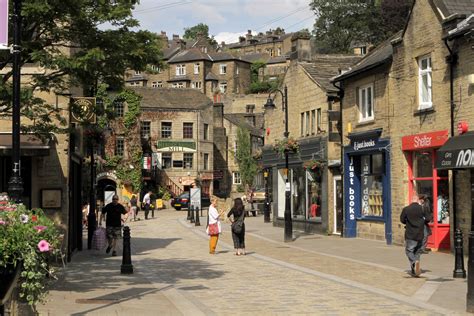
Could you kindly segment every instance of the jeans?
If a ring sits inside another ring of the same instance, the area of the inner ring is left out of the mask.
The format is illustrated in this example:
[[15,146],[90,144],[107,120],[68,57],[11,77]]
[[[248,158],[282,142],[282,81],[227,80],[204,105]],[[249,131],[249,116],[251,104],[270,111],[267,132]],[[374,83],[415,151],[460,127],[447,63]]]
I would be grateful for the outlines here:
[[429,234],[430,236],[431,234],[429,227],[426,224],[424,227],[424,235],[423,239],[422,244],[423,245],[422,250],[426,250],[428,241]]
[[423,248],[423,242],[421,239],[420,241],[407,239],[405,241],[405,252],[412,266],[415,262],[420,260],[420,256],[422,252]]

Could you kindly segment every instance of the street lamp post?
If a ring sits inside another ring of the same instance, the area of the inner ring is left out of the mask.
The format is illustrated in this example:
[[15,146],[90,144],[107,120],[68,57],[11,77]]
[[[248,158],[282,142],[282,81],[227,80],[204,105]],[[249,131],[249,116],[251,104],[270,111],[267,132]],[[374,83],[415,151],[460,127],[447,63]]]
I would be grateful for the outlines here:
[[90,160],[91,158],[90,167],[90,190],[89,195],[90,201],[88,219],[88,249],[90,250],[92,247],[92,241],[93,235],[97,225],[96,210],[95,184],[95,165],[94,148],[93,141],[91,138],[90,143]]
[[20,173],[21,164],[20,159],[20,88],[21,50],[21,0],[15,0],[14,4],[13,21],[14,25],[13,42],[13,48],[12,52],[13,56],[13,93],[12,116],[12,174],[8,184],[8,189],[11,199],[16,202],[20,202],[22,191],[23,193],[23,184]]
[[268,169],[264,171],[265,189],[264,216],[264,221],[265,223],[269,223],[270,221],[270,201],[269,194],[268,181],[269,173]]
[[[288,150],[285,150],[285,172],[286,176],[285,185],[285,201],[284,224],[284,241],[287,242],[293,241],[292,230],[292,222],[290,204],[290,196],[289,169],[289,156]],[[269,94],[266,104],[263,106],[266,108],[274,108],[275,106],[272,98],[270,97],[272,92],[279,92],[282,97],[282,109],[285,114],[285,129],[284,136],[287,140],[289,136],[288,125],[288,91],[286,85],[284,88],[284,92],[278,89],[276,89]]]

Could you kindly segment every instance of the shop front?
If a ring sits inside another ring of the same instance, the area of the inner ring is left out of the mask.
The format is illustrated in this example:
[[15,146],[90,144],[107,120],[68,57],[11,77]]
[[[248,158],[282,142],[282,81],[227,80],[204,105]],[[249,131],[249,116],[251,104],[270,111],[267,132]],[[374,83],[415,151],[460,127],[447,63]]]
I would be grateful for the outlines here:
[[448,174],[447,170],[437,170],[435,164],[437,158],[437,154],[436,150],[442,146],[448,139],[448,131],[444,130],[412,135],[402,137],[402,149],[405,155],[408,167],[408,195],[410,200],[414,193],[424,197],[425,202],[433,214],[433,220],[429,225],[432,232],[428,239],[428,247],[434,249],[450,249],[450,243],[449,184]]
[[382,128],[368,131],[352,133],[348,135],[351,144],[344,147],[344,197],[345,201],[344,218],[344,237],[360,237],[386,240],[387,244],[391,244],[392,240],[391,213],[391,201],[390,186],[391,182],[390,169],[390,140],[381,138]]
[[[294,230],[301,230],[310,233],[322,233],[326,231],[328,223],[327,174],[326,151],[326,138],[317,138],[315,139],[308,139],[299,141],[300,153],[289,153],[289,164],[288,181],[290,185],[290,207],[293,226]],[[276,226],[284,226],[286,176],[285,159],[270,148],[264,148],[263,152],[262,161],[264,168],[268,170],[271,177],[268,182],[270,187],[269,189],[272,199],[273,221]]]

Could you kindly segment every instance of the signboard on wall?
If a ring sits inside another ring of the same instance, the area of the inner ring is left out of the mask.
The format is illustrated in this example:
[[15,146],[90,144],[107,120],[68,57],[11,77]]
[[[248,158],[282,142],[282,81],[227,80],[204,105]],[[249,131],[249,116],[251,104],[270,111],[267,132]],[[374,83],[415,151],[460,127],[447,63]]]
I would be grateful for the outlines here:
[[201,209],[201,189],[197,187],[195,188],[191,188],[190,191],[190,205],[194,207],[194,208],[199,207],[197,208]]
[[447,141],[448,137],[448,130],[444,130],[442,131],[438,131],[419,134],[402,137],[402,150],[406,151],[426,149],[427,148],[440,147]]
[[8,43],[8,0],[0,0],[0,49],[7,49]]

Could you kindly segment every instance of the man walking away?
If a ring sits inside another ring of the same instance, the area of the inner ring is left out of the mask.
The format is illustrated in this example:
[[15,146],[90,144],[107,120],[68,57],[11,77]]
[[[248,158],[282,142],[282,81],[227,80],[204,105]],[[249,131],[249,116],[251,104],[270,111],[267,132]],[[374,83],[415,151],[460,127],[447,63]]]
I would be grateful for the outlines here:
[[148,218],[149,212],[150,211],[151,197],[152,192],[150,191],[148,191],[143,198],[143,201],[142,201],[145,212],[145,220],[149,219]]
[[423,240],[425,223],[429,223],[432,219],[432,215],[428,212],[425,212],[419,202],[419,199],[416,193],[412,196],[412,203],[404,208],[400,216],[400,220],[405,226],[405,251],[410,263],[411,272],[412,276],[418,276],[421,274],[420,261],[420,256],[423,250]]
[[116,246],[117,240],[121,235],[121,227],[122,223],[121,214],[126,215],[125,222],[128,218],[129,214],[123,205],[118,203],[119,199],[117,195],[114,195],[111,203],[107,204],[102,210],[99,222],[99,226],[101,226],[103,218],[106,217],[106,231],[108,242],[108,246],[105,253],[109,253],[112,249],[112,256],[116,256]]

